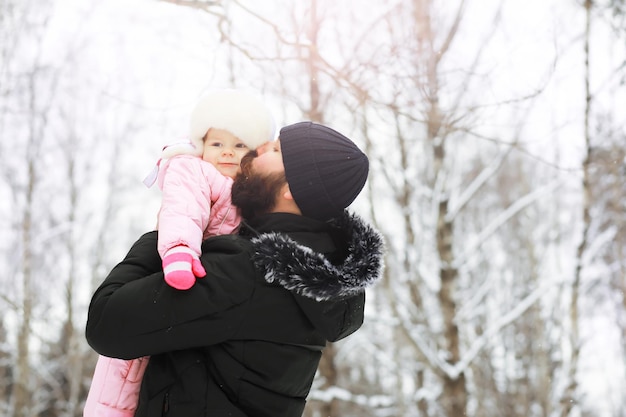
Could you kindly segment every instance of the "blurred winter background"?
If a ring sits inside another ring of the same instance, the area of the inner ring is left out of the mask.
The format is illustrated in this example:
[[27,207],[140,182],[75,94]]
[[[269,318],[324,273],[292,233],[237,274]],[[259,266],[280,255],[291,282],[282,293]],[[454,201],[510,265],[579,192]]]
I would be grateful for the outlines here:
[[233,87],[255,89],[272,105],[279,126],[306,119],[326,123],[353,138],[372,158],[369,184],[352,208],[376,224],[388,242],[384,282],[368,293],[369,309],[363,329],[343,342],[327,347],[307,405],[306,417],[451,417],[466,416],[626,417],[626,88],[626,2],[622,0],[215,0],[0,0],[0,413],[8,417],[80,417],[96,356],[83,339],[86,310],[92,292],[140,234],[154,227],[160,192],[140,183],[156,161],[162,145],[186,136],[189,111],[197,99],[210,88]]

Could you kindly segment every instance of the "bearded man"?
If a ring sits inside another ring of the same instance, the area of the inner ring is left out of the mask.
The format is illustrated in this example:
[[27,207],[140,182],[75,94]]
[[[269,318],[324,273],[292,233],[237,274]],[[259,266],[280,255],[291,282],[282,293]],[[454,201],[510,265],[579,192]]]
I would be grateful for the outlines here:
[[302,122],[282,128],[278,141],[265,144],[245,157],[232,187],[232,202],[240,209],[243,218],[239,234],[211,237],[203,242],[201,261],[208,275],[187,291],[179,291],[164,284],[157,244],[157,232],[146,233],[133,246],[124,260],[113,269],[92,297],[86,329],[87,340],[98,353],[111,357],[130,359],[151,355],[142,383],[136,417],[176,416],[289,417],[301,416],[326,342],[343,339],[361,327],[364,317],[365,289],[381,277],[383,243],[380,235],[363,220],[346,209],[360,193],[367,179],[369,164],[366,155],[348,138],[329,127],[310,122]]

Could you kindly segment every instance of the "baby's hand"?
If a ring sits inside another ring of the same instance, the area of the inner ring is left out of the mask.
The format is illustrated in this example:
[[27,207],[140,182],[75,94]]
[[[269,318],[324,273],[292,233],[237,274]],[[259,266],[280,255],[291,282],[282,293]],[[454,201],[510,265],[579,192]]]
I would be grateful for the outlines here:
[[206,273],[196,253],[188,247],[183,245],[179,245],[168,250],[163,257],[162,263],[166,282],[174,288],[181,290],[186,290],[192,287],[195,283],[196,277],[199,278],[205,277]]

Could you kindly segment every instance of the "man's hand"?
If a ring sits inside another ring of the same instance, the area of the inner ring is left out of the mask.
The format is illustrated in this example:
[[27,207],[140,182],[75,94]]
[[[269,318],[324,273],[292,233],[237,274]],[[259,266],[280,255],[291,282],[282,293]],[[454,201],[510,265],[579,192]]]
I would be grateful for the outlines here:
[[181,290],[186,290],[190,288],[195,284],[196,278],[201,278],[205,276],[206,272],[201,263],[196,253],[188,247],[183,245],[179,245],[168,250],[163,257],[162,263],[166,282],[174,288]]

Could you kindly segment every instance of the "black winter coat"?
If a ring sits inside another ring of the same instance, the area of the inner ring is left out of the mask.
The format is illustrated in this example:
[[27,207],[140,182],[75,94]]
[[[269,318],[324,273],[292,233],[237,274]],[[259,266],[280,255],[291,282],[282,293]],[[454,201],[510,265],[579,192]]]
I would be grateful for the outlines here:
[[180,292],[164,283],[155,231],[145,234],[134,244],[124,260],[114,268],[95,293],[90,304],[86,332],[87,341],[99,354],[125,359],[151,355],[142,384],[137,417],[177,416],[186,417],[246,416],[263,417],[301,416],[325,343],[347,337],[362,325],[365,298],[364,289],[380,277],[382,265],[382,241],[380,235],[357,217],[347,213],[332,225],[292,214],[278,213],[266,215],[242,230],[239,236],[228,235],[209,238],[202,245],[202,262],[208,274],[189,290]]

